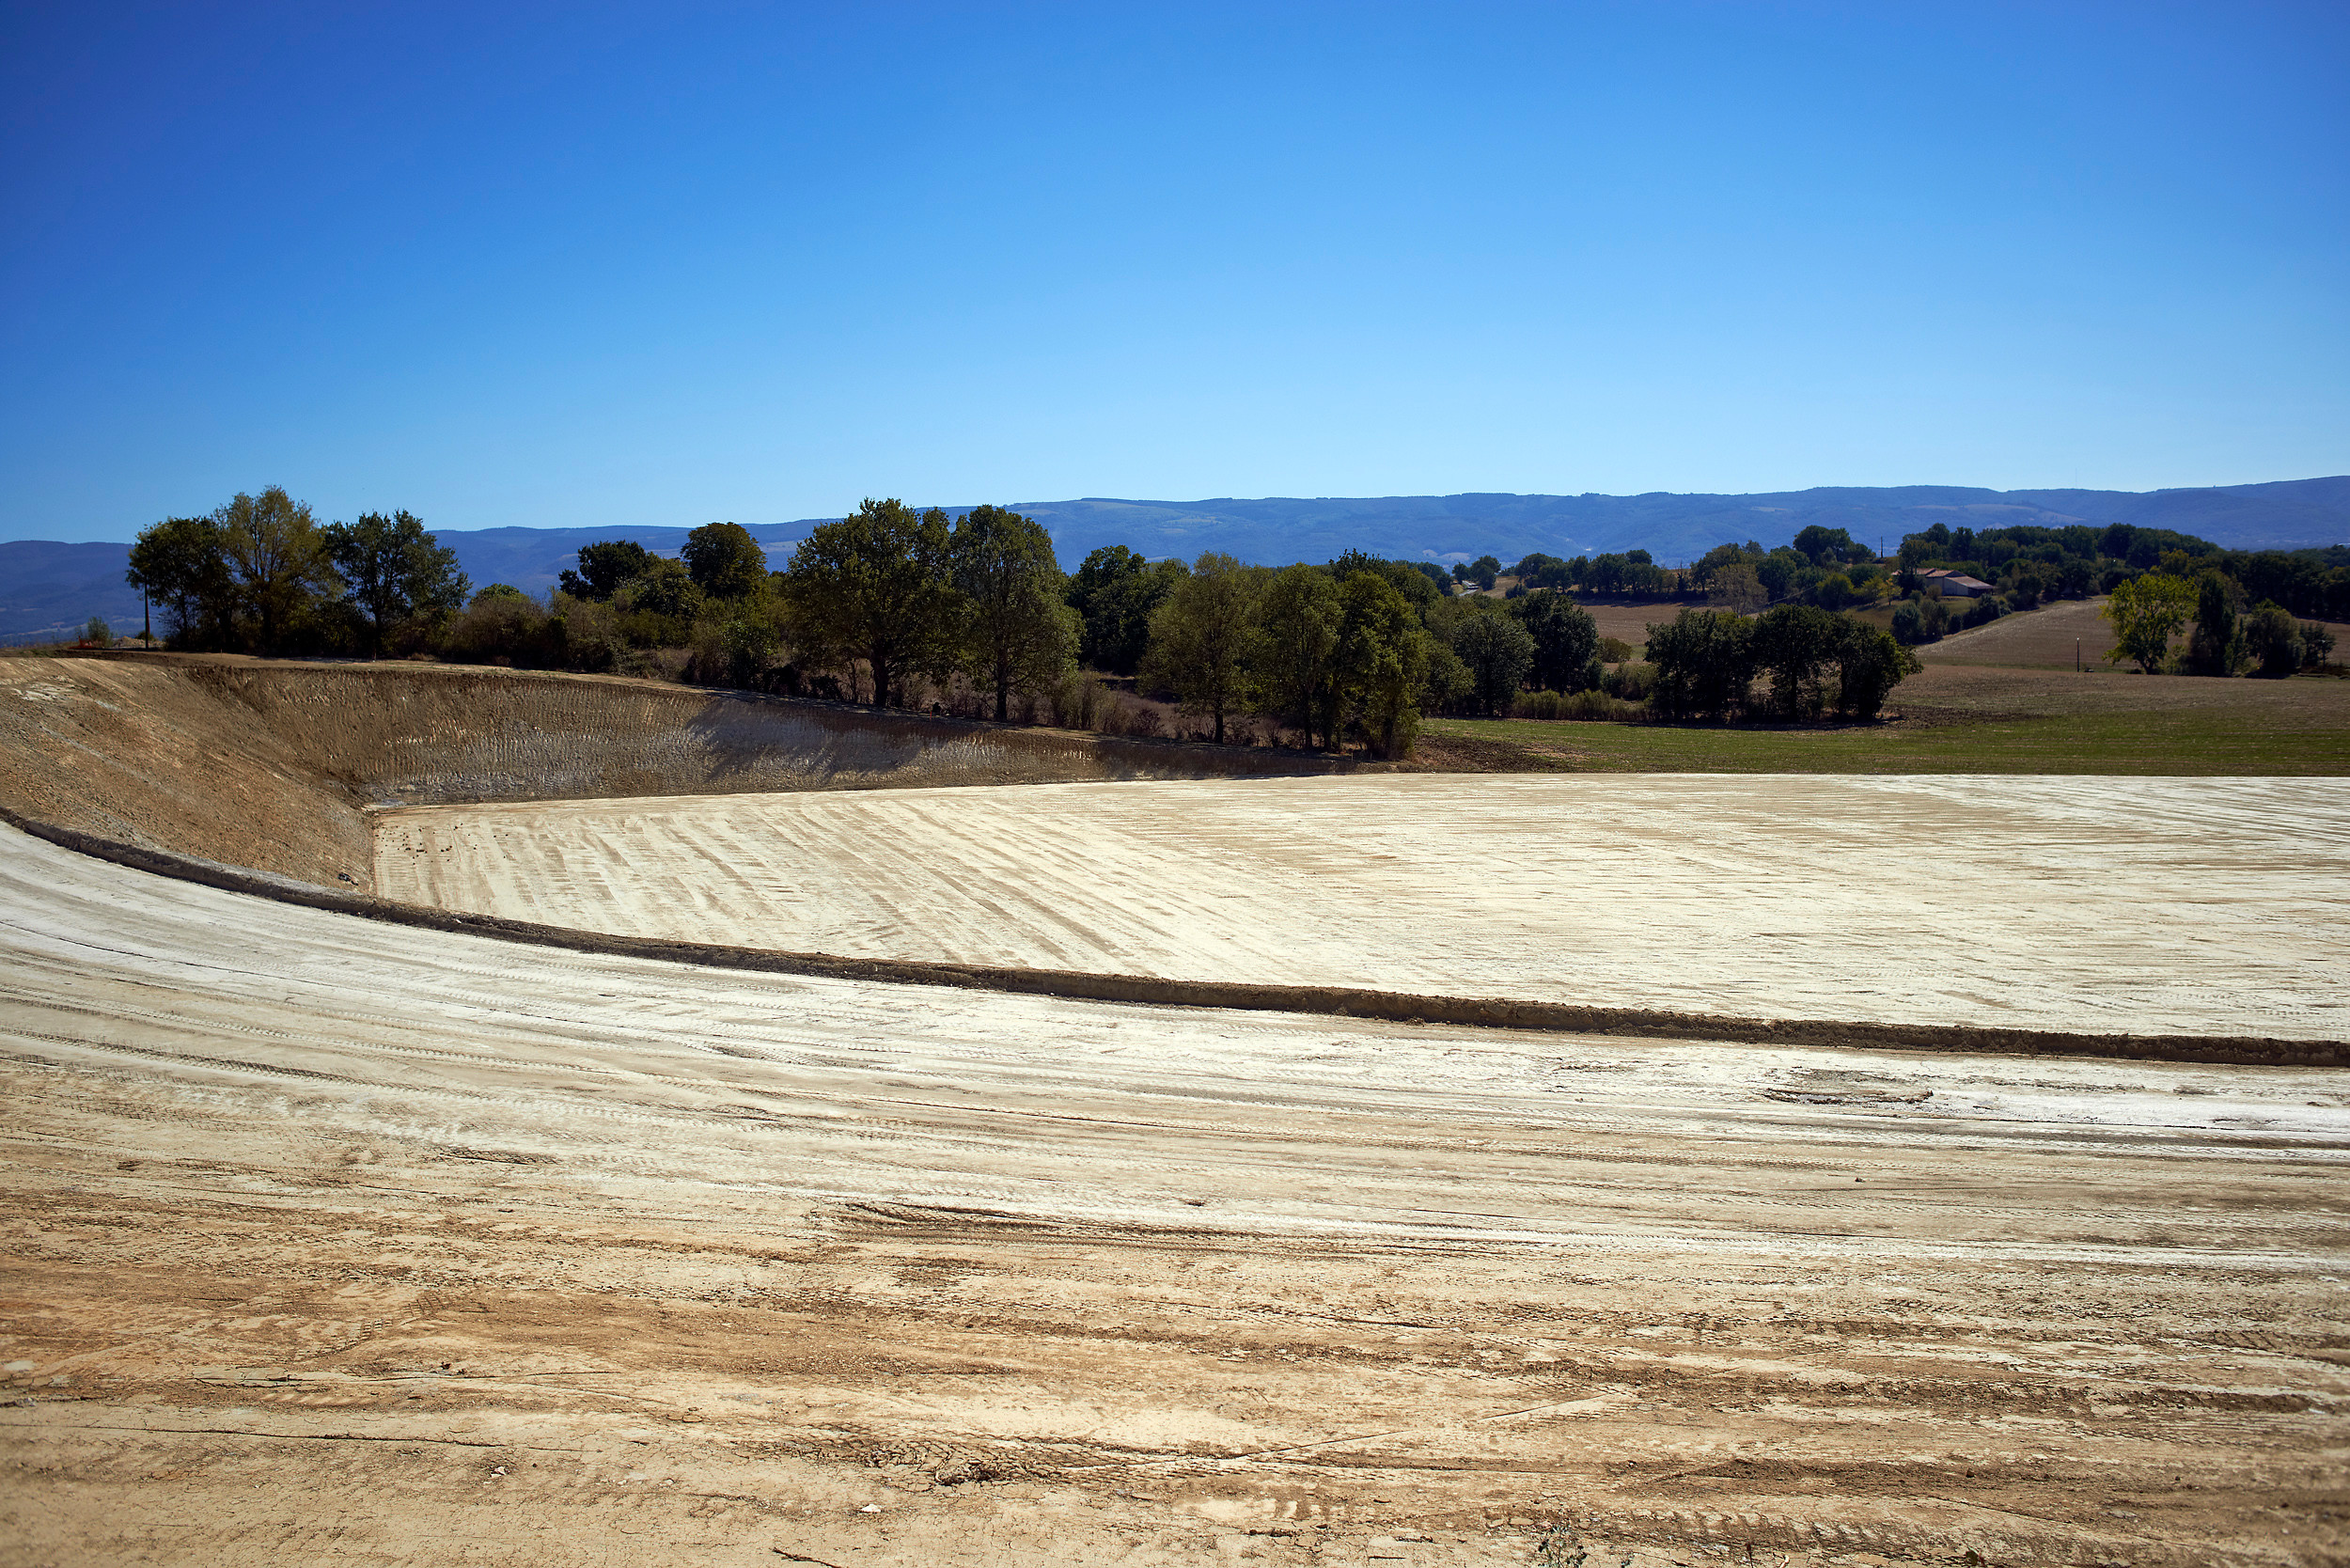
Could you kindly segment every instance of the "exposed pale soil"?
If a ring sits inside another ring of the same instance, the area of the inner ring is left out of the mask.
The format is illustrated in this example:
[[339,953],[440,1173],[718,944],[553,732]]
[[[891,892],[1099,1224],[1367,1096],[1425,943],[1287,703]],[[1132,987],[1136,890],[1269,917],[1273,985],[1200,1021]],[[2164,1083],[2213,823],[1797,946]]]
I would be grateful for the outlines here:
[[396,900],[581,929],[839,954],[1656,1008],[1674,1011],[2078,1030],[2338,1039],[2350,1034],[2350,780],[1365,775],[1360,776],[546,803],[399,810],[377,817],[376,887]]
[[[382,924],[141,874],[0,827],[0,1562],[1358,1563],[2338,1563],[2350,1560],[2349,1095],[2342,1073],[1652,1042],[1110,1003],[705,968]],[[2333,1036],[2346,814],[2339,782],[1357,778],[741,797],[738,792],[1309,769],[1314,761],[901,720],[588,678],[227,661],[0,661],[0,804],[55,823],[321,882],[371,882],[364,806],[575,793],[675,797],[384,819],[455,823],[446,877],[572,907],[850,948],[1277,971],[1644,989],[1703,1008],[1969,1009]],[[1828,866],[1877,884],[1880,924],[1823,904]],[[1938,667],[1962,695],[2064,674]],[[1970,855],[1950,884],[1910,837]]]
[[562,953],[320,914],[135,873],[0,829],[0,1152],[10,1200],[0,1321],[0,1558],[12,1562],[1513,1563],[1576,1562],[2320,1564],[2346,1554],[2350,1100],[2341,1074],[1662,1044],[1134,1007],[738,974]]
[[96,659],[0,659],[0,803],[28,817],[131,842],[325,884],[367,887],[371,859],[361,808],[376,803],[587,797],[1321,772],[1344,764],[1301,754],[1168,745],[838,709],[642,681],[413,664],[323,666],[228,657],[136,654]]

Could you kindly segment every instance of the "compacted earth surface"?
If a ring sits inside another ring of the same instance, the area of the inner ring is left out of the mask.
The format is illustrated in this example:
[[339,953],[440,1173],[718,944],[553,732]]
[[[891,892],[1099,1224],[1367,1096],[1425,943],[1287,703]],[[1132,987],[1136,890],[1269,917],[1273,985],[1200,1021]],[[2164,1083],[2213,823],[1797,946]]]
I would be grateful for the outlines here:
[[[2326,1068],[2059,1056],[2058,1033],[2201,1036],[2256,1062],[2340,1060],[2350,800],[2339,777],[1792,777],[1790,772],[2342,773],[2344,682],[2191,682],[1942,663],[1915,681],[1922,722],[1787,735],[1660,726],[1492,726],[1614,744],[1438,741],[1510,767],[1671,767],[1747,776],[1429,777],[1292,754],[1029,731],[583,677],[149,657],[0,662],[0,804],[18,819],[277,875],[274,898],[141,870],[0,827],[0,1563],[1268,1563],[2272,1565],[2350,1562],[2350,1075]],[[1130,1002],[904,982],[844,961],[823,975],[664,962],[636,938],[1095,972],[1177,1003],[1237,980],[1672,1011],[1671,1040]],[[1778,1020],[2007,1027],[2013,1055],[1762,1045]],[[618,935],[492,939],[481,915]]]
[[2350,1554],[2349,1086],[2338,1072],[1662,1043],[1125,1005],[705,969],[389,925],[142,874],[0,828],[0,1156],[9,1199],[0,1297],[0,1559],[9,1562],[1635,1563],[2321,1564]]
[[386,811],[376,816],[374,886],[390,899],[588,930],[842,954],[1642,1007],[1707,1014],[2338,1040],[2350,1032],[2350,780],[2295,779],[1386,775],[526,803]]

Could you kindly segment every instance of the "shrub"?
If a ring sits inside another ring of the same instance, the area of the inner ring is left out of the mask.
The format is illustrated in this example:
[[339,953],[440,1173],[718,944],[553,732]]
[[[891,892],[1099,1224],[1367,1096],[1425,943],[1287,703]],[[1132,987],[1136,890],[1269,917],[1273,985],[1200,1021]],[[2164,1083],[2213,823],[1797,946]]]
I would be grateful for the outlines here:
[[501,584],[477,594],[471,604],[452,621],[443,647],[444,656],[462,663],[496,664],[526,667],[561,666],[568,662],[568,630],[560,617],[551,616],[541,605],[512,588],[498,592]]
[[1644,662],[1624,662],[1608,670],[1601,682],[1601,689],[1606,696],[1633,702],[1644,702],[1649,699],[1655,684],[1656,673],[1654,665]]
[[1512,703],[1510,717],[1543,721],[1623,721],[1640,716],[1643,711],[1639,704],[1622,700],[1599,690],[1587,688],[1569,695],[1548,690],[1520,694]]
[[2301,667],[2304,655],[2302,630],[2290,615],[2271,603],[2254,611],[2243,623],[2243,639],[2247,653],[2255,665],[2252,673],[2260,678],[2280,679],[2291,676]]
[[1891,688],[1906,676],[1923,668],[1917,656],[1889,634],[1858,621],[1846,620],[1835,636],[1831,656],[1838,668],[1837,708],[1840,713],[1865,720],[1875,718]]
[[1622,639],[1612,636],[1603,636],[1598,643],[1598,656],[1603,663],[1611,665],[1620,664],[1632,659],[1637,651],[1633,646]]
[[1100,728],[1104,693],[1099,679],[1091,673],[1080,670],[1071,670],[1062,675],[1052,692],[1051,698],[1056,724],[1061,728],[1089,730]]
[[1100,729],[1104,735],[1154,738],[1164,732],[1164,722],[1160,711],[1148,703],[1129,703],[1116,697],[1107,697],[1101,709]]
[[551,611],[565,622],[569,667],[576,670],[600,673],[624,669],[631,661],[627,644],[619,628],[619,617],[610,603],[575,599],[558,590],[550,597]]

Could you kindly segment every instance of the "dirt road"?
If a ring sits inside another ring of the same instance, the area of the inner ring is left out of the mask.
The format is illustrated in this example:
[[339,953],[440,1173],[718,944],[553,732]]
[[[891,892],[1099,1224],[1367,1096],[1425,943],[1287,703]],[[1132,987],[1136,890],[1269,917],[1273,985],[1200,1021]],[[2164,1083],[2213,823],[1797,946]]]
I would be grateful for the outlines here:
[[10,1562],[1670,1562],[2320,1563],[2344,1554],[2350,1090],[2340,1074],[1654,1044],[1134,1007],[727,973],[575,955],[323,915],[133,873],[0,830],[0,1028],[8,1218],[0,1558]]
[[374,886],[403,901],[594,931],[844,954],[1532,999],[1702,1013],[2082,1030],[2340,1039],[2350,1033],[2350,782],[2335,779],[1394,775],[537,803],[408,809],[377,817]]

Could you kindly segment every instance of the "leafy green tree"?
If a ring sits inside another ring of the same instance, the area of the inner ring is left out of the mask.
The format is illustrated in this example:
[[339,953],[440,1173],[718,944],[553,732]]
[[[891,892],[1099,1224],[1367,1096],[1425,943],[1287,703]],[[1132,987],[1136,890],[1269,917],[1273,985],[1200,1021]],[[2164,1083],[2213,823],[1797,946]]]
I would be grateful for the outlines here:
[[1496,557],[1487,553],[1467,565],[1467,575],[1480,590],[1492,590],[1500,572],[1501,564]]
[[723,655],[728,683],[739,688],[758,687],[779,651],[782,638],[761,595],[745,594],[729,603],[731,611],[718,627],[718,644]]
[[455,550],[441,546],[415,516],[402,510],[389,517],[371,511],[352,524],[333,523],[321,530],[329,559],[348,586],[348,596],[366,619],[368,657],[379,657],[387,629],[415,613],[452,612],[465,605],[471,584],[459,567]]
[[1781,546],[1752,564],[1757,577],[1769,601],[1786,598],[1797,586],[1799,574],[1810,566],[1798,553]]
[[650,556],[642,571],[623,585],[615,601],[627,610],[649,614],[670,620],[691,621],[702,612],[706,600],[683,561]]
[[2307,669],[2318,669],[2326,664],[2336,645],[2336,640],[2331,631],[2323,622],[2304,622],[2299,628],[2302,646],[2302,668]]
[[2244,663],[2244,646],[2232,596],[2232,585],[2217,571],[2205,571],[2197,584],[2197,614],[2183,662],[2186,674],[2225,677],[2234,675]]
[[1514,611],[1534,641],[1535,651],[1530,671],[1531,683],[1537,688],[1570,693],[1598,687],[1602,676],[1597,626],[1590,615],[1559,590],[1529,595],[1514,603]]
[[2273,604],[2264,604],[2245,619],[2243,630],[2246,651],[2255,665],[2252,673],[2261,678],[2276,679],[2293,676],[2303,665],[2304,644],[2300,627],[2290,614]]
[[1740,561],[1715,569],[1709,578],[1709,597],[1712,604],[1744,614],[1755,613],[1767,605],[1770,596],[1755,565]]
[[1805,527],[1794,536],[1792,548],[1816,567],[1830,567],[1841,564],[1857,564],[1874,559],[1873,552],[1853,541],[1846,529],[1812,525]]
[[188,645],[203,637],[208,622],[214,636],[224,636],[233,610],[232,584],[223,530],[214,517],[169,518],[139,532],[130,553],[127,581],[168,611],[173,640]]
[[1491,601],[1471,601],[1472,609],[1451,624],[1449,642],[1471,676],[1471,699],[1480,713],[1506,713],[1535,659],[1535,640],[1517,620]]
[[1325,570],[1301,564],[1279,570],[1263,585],[1258,606],[1258,637],[1255,663],[1259,680],[1259,699],[1267,714],[1299,730],[1308,747],[1320,737],[1326,749],[1336,749],[1340,712],[1334,669],[1341,619],[1338,588]]
[[564,570],[557,584],[561,591],[576,599],[610,603],[624,584],[642,574],[656,557],[636,542],[623,540],[594,542],[580,548],[577,553],[579,571]]
[[327,542],[307,504],[294,501],[282,487],[272,486],[257,496],[240,494],[212,515],[222,529],[225,552],[241,604],[256,618],[260,650],[268,653],[278,651],[292,621],[322,598],[339,593],[342,586],[328,557]]
[[1149,646],[1141,668],[1147,682],[1173,690],[1184,713],[1209,716],[1215,744],[1225,742],[1227,716],[1244,707],[1252,694],[1251,652],[1256,635],[1257,574],[1227,554],[1202,553],[1187,575],[1178,580],[1152,615]]
[[1407,755],[1418,727],[1418,697],[1428,663],[1429,637],[1409,600],[1383,572],[1360,570],[1348,575],[1340,586],[1340,629],[1334,662],[1340,700],[1345,711],[1363,727],[1373,753],[1385,759]]
[[1467,704],[1475,688],[1474,677],[1448,641],[1432,628],[1427,661],[1418,696],[1421,712],[1452,713]]
[[1647,656],[1655,672],[1651,705],[1667,716],[1720,716],[1744,704],[1754,671],[1752,621],[1729,613],[1683,609],[1672,623],[1648,625]]
[[1830,655],[1838,671],[1837,706],[1839,713],[1863,719],[1875,719],[1891,689],[1904,677],[1920,672],[1923,667],[1917,655],[1889,633],[1856,620],[1836,617],[1841,622]]
[[1821,673],[1839,649],[1844,619],[1810,605],[1781,604],[1755,619],[1749,639],[1750,653],[1757,671],[1770,677],[1771,709],[1783,717],[1792,718],[1818,713],[1826,702]]
[[2104,656],[2109,664],[2132,659],[2145,673],[2158,672],[2168,656],[2170,639],[2186,624],[2197,602],[2196,590],[2186,581],[2166,573],[2149,572],[2117,585],[2102,613],[2115,628],[2117,642]]
[[1726,541],[1712,548],[1688,570],[1692,585],[1702,589],[1711,588],[1716,574],[1725,569],[1759,561],[1764,554],[1758,542],[1742,547],[1737,543]]
[[905,677],[938,662],[942,644],[961,630],[958,596],[947,577],[948,518],[938,509],[918,513],[901,500],[865,500],[858,511],[838,523],[820,525],[795,551],[783,584],[794,640],[821,661],[863,658],[869,665],[876,706],[901,705]]
[[769,573],[764,551],[747,529],[730,522],[711,524],[691,530],[680,555],[695,585],[711,600],[734,601],[760,592],[767,585]]
[[1174,559],[1153,563],[1123,545],[1109,545],[1092,551],[1068,583],[1067,599],[1083,619],[1079,656],[1087,666],[1120,675],[1136,675],[1150,641],[1152,616],[1186,572],[1183,563]]
[[1031,518],[993,505],[975,508],[952,527],[947,545],[947,573],[963,605],[963,642],[965,663],[979,683],[993,691],[995,720],[1007,721],[1011,691],[1031,692],[1055,683],[1071,666],[1079,637],[1081,619],[1064,601],[1065,583],[1047,531]]

